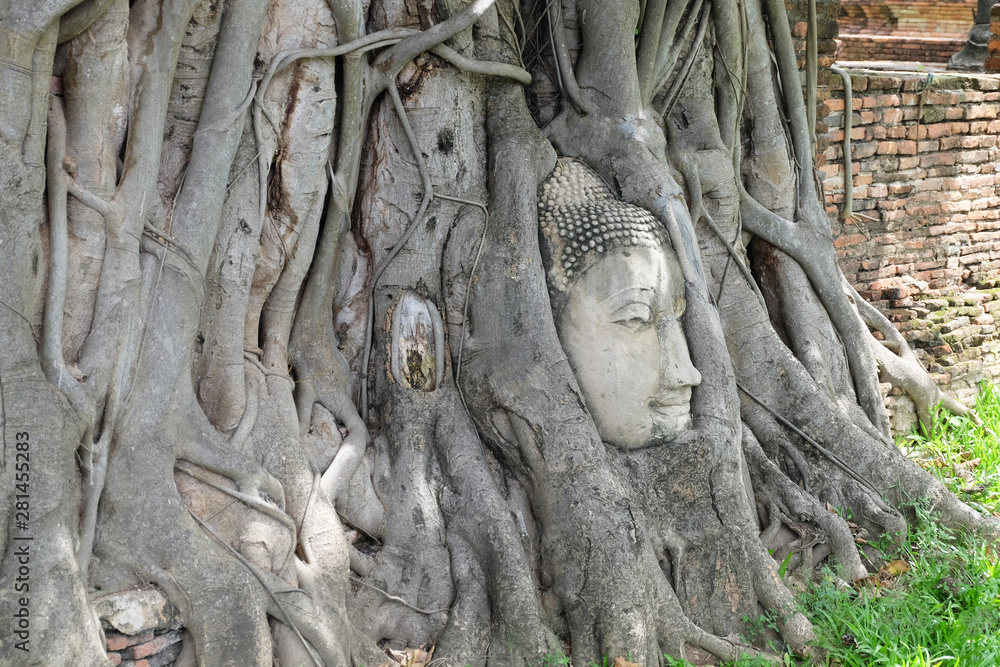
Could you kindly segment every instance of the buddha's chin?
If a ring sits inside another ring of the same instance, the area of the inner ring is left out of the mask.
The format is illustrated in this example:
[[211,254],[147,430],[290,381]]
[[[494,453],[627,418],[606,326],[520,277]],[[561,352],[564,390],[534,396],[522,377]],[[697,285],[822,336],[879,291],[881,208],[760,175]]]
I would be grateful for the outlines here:
[[678,406],[672,406],[668,409],[660,408],[653,412],[653,425],[650,437],[650,444],[665,444],[674,440],[685,431],[691,428],[692,420],[690,409],[690,405],[686,404]]
[[605,437],[605,442],[613,447],[626,451],[669,444],[684,432],[691,428],[691,409],[689,403],[682,406],[672,406],[670,410],[660,408],[652,413],[652,425],[647,420],[645,429],[638,427],[628,430],[628,437],[614,438]]

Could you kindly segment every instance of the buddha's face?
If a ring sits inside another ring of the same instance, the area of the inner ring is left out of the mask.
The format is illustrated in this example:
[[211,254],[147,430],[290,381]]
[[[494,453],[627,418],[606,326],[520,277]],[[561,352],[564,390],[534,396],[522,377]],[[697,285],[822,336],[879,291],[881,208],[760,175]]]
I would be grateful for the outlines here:
[[692,364],[679,318],[685,309],[683,281],[675,258],[660,249],[645,247],[619,247],[598,260],[569,288],[565,304],[557,319],[559,337],[580,386],[587,406],[604,441],[621,449],[630,449],[672,441],[691,425],[690,401],[693,387],[701,383],[700,373]]

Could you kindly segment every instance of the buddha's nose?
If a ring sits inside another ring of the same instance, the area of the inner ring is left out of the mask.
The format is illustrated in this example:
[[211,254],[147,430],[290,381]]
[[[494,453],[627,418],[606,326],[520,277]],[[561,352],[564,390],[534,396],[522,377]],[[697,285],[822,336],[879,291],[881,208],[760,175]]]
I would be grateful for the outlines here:
[[694,365],[690,357],[685,335],[678,319],[671,316],[666,318],[658,328],[658,337],[660,348],[660,370],[661,382],[664,387],[672,388],[691,387],[699,385],[702,378],[700,373]]

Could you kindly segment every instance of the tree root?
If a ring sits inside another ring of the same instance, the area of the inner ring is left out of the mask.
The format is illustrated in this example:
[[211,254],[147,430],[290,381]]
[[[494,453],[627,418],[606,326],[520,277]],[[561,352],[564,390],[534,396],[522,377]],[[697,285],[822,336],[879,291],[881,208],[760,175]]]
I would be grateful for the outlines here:
[[[825,508],[815,497],[799,488],[765,455],[751,429],[745,428],[743,434],[743,448],[754,484],[754,491],[758,501],[768,506],[771,497],[774,503],[780,502],[785,508],[785,514],[816,523],[823,532],[838,563],[844,570],[843,576],[850,581],[863,577],[867,573],[859,558],[853,537],[845,521]],[[772,523],[776,517],[770,516]]]
[[880,379],[902,389],[914,402],[921,425],[927,430],[932,425],[936,408],[941,405],[955,415],[967,416],[979,426],[982,422],[973,410],[944,393],[934,381],[899,332],[886,317],[870,304],[863,300],[851,286],[843,279],[844,290],[856,308],[860,319],[867,326],[882,334],[883,340],[870,339],[870,346],[879,364]]
[[568,101],[584,115],[596,112],[596,107],[583,94],[577,82],[572,63],[566,43],[565,28],[562,12],[562,4],[561,0],[550,2],[545,11],[548,18],[549,32],[553,51],[560,90]]

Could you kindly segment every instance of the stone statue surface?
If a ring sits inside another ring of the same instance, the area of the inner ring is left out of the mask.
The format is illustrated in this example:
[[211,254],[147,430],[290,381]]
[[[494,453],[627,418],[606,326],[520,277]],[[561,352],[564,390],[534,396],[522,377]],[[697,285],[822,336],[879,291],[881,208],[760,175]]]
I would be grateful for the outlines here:
[[699,384],[702,377],[691,361],[681,321],[685,308],[685,288],[679,264],[662,227],[649,212],[616,199],[595,173],[581,162],[563,159],[541,187],[539,199],[540,238],[555,322],[559,338],[602,439],[610,445],[627,450],[670,442],[691,426],[691,389]]

